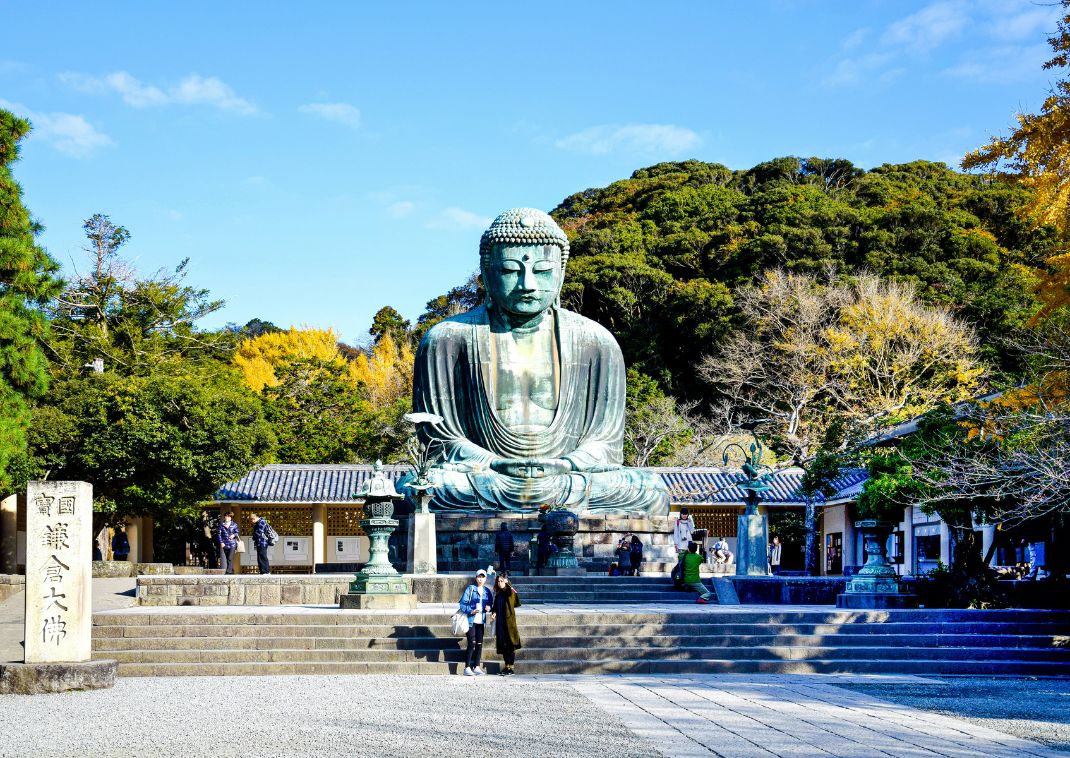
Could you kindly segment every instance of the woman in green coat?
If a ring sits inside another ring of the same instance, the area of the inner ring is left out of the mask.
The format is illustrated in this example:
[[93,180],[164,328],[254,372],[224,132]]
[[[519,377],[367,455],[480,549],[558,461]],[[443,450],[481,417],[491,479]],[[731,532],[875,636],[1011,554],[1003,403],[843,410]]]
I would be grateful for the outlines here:
[[496,650],[502,656],[505,664],[500,674],[504,676],[514,674],[515,651],[522,647],[516,620],[515,608],[522,605],[519,596],[505,575],[499,574],[496,579],[494,588],[493,619],[495,624]]

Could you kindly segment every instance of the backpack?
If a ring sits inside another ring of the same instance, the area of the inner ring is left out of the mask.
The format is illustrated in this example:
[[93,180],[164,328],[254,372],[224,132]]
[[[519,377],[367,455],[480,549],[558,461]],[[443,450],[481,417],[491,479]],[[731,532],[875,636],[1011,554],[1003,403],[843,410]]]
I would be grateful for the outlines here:
[[265,535],[267,546],[273,546],[277,544],[279,540],[279,536],[270,524],[265,521]]

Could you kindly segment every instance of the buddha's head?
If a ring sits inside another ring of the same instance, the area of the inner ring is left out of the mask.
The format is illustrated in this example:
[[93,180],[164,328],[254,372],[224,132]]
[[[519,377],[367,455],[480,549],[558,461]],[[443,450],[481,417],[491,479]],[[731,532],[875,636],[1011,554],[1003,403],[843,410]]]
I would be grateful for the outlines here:
[[480,268],[485,288],[494,305],[507,313],[522,317],[535,316],[548,310],[557,300],[562,285],[569,248],[567,236],[549,215],[536,209],[520,208],[509,210],[498,216],[482,236],[480,246]]

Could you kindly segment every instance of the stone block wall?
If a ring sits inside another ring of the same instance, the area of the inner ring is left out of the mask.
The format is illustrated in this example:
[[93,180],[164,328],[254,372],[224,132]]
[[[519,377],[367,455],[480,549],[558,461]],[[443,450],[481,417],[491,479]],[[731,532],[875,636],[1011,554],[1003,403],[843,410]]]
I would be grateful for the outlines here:
[[147,606],[264,605],[304,605],[337,604],[339,595],[347,592],[354,575],[337,575],[195,576],[139,576],[137,584],[138,605]]
[[[528,545],[541,526],[535,516],[518,514],[489,514],[485,516],[457,515],[439,513],[436,517],[439,571],[472,571],[499,562],[494,549],[495,535],[503,522],[508,524],[516,545],[512,565],[513,573],[524,573],[528,562]],[[626,533],[637,534],[644,544],[644,564],[676,564],[676,554],[672,543],[673,523],[669,518],[651,518],[590,515],[582,517],[574,543],[574,549],[581,566],[591,571],[605,571],[608,564],[617,560],[614,552],[619,541]]]
[[16,574],[0,574],[0,602],[4,601],[23,590],[25,586],[25,579],[24,575]]

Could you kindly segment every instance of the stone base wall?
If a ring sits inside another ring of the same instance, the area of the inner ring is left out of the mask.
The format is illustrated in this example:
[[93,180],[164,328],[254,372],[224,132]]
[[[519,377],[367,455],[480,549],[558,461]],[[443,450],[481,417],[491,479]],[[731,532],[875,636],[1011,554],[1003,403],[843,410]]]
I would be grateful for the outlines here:
[[[137,577],[137,599],[140,606],[254,605],[259,606],[338,604],[340,595],[348,593],[354,574],[336,574],[332,575],[311,575],[149,576]],[[413,592],[420,603],[456,603],[472,579],[468,576],[438,576],[411,576]]]
[[0,602],[4,601],[23,590],[25,586],[25,576],[18,574],[0,574]]
[[[525,573],[529,559],[529,543],[537,534],[541,525],[535,516],[515,514],[498,514],[478,516],[437,513],[436,520],[439,571],[470,571],[499,562],[494,550],[495,534],[499,531],[501,523],[507,523],[514,536],[515,548],[512,563],[512,573]],[[574,549],[581,566],[589,571],[604,572],[609,564],[616,561],[615,550],[618,542],[627,532],[637,535],[644,544],[644,564],[676,564],[676,552],[672,541],[673,523],[668,517],[656,518],[605,516],[585,516],[580,519],[579,529],[574,540]]]
[[201,576],[139,576],[137,582],[137,599],[140,606],[252,605],[257,606],[337,604],[339,595],[347,592],[354,575],[281,575]]
[[847,580],[841,577],[824,577],[734,576],[729,578],[733,581],[740,602],[744,604],[809,605],[835,605],[837,596],[845,591]]
[[129,561],[93,561],[92,566],[92,574],[93,578],[126,578],[134,576],[135,564]]

